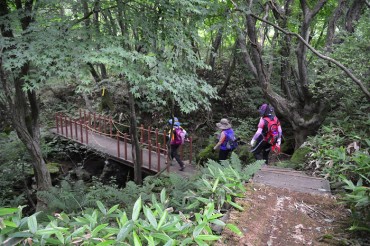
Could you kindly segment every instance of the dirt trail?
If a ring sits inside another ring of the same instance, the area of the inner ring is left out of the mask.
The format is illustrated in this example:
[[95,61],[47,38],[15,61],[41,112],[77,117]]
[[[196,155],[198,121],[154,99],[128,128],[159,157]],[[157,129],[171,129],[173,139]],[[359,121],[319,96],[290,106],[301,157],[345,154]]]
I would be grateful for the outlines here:
[[[327,192],[320,193],[320,190],[326,190],[316,186],[320,180],[312,181],[312,188],[308,187],[307,176],[297,173],[293,171],[294,179],[287,177],[282,177],[284,172],[280,172],[280,176],[274,180],[270,174],[266,176],[268,179],[258,178],[246,185],[247,190],[245,198],[238,199],[237,201],[245,210],[241,211],[232,210],[230,213],[228,223],[235,223],[244,234],[240,238],[226,229],[223,233],[222,242],[217,243],[218,246],[228,245],[265,246],[326,245],[357,245],[355,244],[349,244],[346,235],[340,233],[344,231],[343,223],[349,214],[349,211],[337,203],[336,197]],[[302,191],[302,187],[308,188]],[[281,181],[286,179],[286,183]],[[273,187],[275,182],[277,187]],[[289,175],[290,171],[285,173]]]

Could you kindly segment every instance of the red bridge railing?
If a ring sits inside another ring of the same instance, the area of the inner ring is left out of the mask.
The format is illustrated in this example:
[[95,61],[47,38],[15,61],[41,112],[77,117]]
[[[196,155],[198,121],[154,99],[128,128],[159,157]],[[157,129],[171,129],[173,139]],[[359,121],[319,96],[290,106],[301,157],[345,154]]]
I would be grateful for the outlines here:
[[[112,117],[94,113],[91,113],[80,109],[77,117],[74,118],[63,113],[56,113],[55,116],[56,130],[58,134],[83,144],[89,145],[89,135],[94,133],[105,136],[112,139],[112,141],[116,141],[117,145],[116,157],[131,162],[132,158],[129,158],[128,148],[130,144],[134,149],[130,135],[130,126],[122,124],[112,119]],[[139,139],[141,146],[141,159],[144,163],[144,149],[146,149],[148,169],[160,172],[165,166],[169,173],[169,163],[167,143],[167,137],[168,133],[165,130],[161,131],[157,128],[152,130],[151,126],[145,128],[142,124],[139,128],[140,135]],[[191,163],[192,157],[192,139],[187,143],[189,147],[186,152]],[[179,148],[181,158],[184,159],[184,144]],[[156,157],[153,161],[153,152]],[[161,160],[165,160],[165,162],[161,164]]]

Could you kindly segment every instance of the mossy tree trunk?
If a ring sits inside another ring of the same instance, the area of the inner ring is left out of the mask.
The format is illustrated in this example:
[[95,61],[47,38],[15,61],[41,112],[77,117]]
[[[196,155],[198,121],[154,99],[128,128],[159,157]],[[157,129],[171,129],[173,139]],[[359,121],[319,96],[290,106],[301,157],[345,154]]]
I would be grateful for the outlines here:
[[[30,73],[30,64],[26,61],[19,69],[14,68],[11,75],[4,67],[2,56],[0,56],[0,78],[3,97],[0,97],[1,103],[5,109],[7,115],[11,120],[13,126],[16,131],[19,138],[25,145],[32,159],[32,163],[37,184],[37,191],[47,190],[52,186],[51,177],[42,154],[40,141],[39,104],[36,91],[24,90],[25,82],[24,77]],[[24,13],[32,13],[34,1],[26,1],[22,7],[22,1],[16,1],[16,7],[19,14],[19,20],[24,34],[28,29],[29,25],[33,22],[32,15]],[[9,13],[10,14],[7,1],[0,0],[0,18],[8,18]],[[2,36],[10,39],[14,38],[12,29],[2,25],[0,27]],[[38,197],[37,210],[41,210],[46,206]]]

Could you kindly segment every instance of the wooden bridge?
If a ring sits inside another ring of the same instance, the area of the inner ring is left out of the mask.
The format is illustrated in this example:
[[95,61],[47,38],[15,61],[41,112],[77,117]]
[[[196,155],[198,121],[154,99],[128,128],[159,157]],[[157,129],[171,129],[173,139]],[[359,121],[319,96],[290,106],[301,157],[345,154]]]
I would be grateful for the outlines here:
[[[130,126],[119,123],[110,116],[87,112],[80,109],[76,116],[71,116],[64,113],[55,113],[55,128],[51,129],[52,132],[60,136],[86,146],[103,155],[118,162],[122,163],[133,168],[133,156],[135,152],[133,149],[132,140],[130,136]],[[168,172],[178,172],[179,165],[172,166],[169,157],[169,151],[167,141],[168,132],[159,130],[158,128],[154,129],[141,125],[138,129],[140,134],[139,138],[141,149],[142,170],[153,173],[161,172],[164,168]],[[185,160],[185,162],[191,164],[192,156],[192,139],[189,137],[189,141],[179,147],[179,153],[182,160]],[[187,165],[187,170],[192,169],[191,165]]]

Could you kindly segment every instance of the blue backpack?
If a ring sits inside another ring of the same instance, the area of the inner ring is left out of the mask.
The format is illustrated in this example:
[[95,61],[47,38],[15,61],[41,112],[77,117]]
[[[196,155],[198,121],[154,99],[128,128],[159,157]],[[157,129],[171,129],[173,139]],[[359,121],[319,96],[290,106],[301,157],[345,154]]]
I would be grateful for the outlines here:
[[234,136],[227,136],[227,140],[226,147],[228,150],[233,150],[237,148],[238,146],[238,142],[236,137]]

